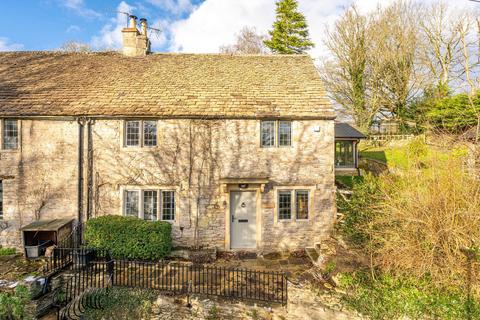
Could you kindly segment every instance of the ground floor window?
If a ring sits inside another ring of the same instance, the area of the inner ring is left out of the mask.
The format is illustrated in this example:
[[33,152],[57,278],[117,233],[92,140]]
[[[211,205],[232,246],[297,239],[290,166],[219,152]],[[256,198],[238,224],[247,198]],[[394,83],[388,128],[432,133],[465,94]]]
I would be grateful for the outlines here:
[[345,140],[335,141],[335,166],[340,168],[344,167],[347,168],[351,167],[355,167],[355,146],[354,141]]
[[144,190],[141,189],[137,190],[125,190],[123,200],[123,214],[129,216],[135,216],[143,219],[152,221],[161,220],[171,221],[175,220],[175,191],[167,190],[156,190],[146,189]]
[[291,219],[292,213],[291,198],[291,191],[289,190],[281,190],[283,191],[279,191],[278,196],[278,217],[280,220]]
[[3,220],[3,182],[4,181],[0,180],[0,220]]
[[278,190],[278,220],[291,220],[293,215],[297,220],[307,220],[309,217],[309,209],[310,205],[309,196],[310,195],[309,190]]
[[299,220],[304,219],[308,219],[309,213],[309,192],[306,190],[296,190],[295,192],[296,208],[296,219]]

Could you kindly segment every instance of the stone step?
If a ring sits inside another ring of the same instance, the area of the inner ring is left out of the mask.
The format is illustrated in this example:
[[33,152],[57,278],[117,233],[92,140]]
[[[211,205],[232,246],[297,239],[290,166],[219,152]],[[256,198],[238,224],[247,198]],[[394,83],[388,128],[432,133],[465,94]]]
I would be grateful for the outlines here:
[[317,265],[319,256],[319,254],[316,249],[315,247],[306,247],[305,250],[308,256],[312,261],[314,265]]

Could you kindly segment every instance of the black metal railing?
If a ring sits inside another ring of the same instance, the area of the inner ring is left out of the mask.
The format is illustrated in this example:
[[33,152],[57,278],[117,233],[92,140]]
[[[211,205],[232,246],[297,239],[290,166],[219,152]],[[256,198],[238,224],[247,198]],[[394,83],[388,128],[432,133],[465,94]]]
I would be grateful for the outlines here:
[[73,266],[77,267],[85,265],[93,261],[105,260],[109,259],[110,255],[108,250],[99,249],[79,248],[62,248],[54,248],[50,257],[45,258],[44,273],[47,276],[58,272],[62,270],[68,269]]
[[86,308],[102,309],[104,305],[106,295],[108,297],[109,289],[112,285],[113,269],[113,261],[105,261],[101,262],[90,262],[87,266],[80,269],[68,277],[62,289],[60,302],[63,307],[59,310],[58,319],[81,319]]
[[194,265],[182,263],[154,262],[115,260],[114,265],[113,285],[116,286],[152,289],[180,294],[198,294],[270,302],[286,304],[287,300],[287,279],[285,273],[281,272],[252,270],[239,268],[229,268],[212,266]]
[[81,224],[79,224],[75,226],[72,230],[72,232],[62,239],[58,241],[57,246],[59,248],[80,248],[83,244],[84,246],[84,237],[85,223]]
[[279,303],[287,304],[287,278],[285,272],[253,270],[248,269],[198,265],[187,263],[160,261],[156,262],[144,261],[135,261],[123,259],[111,260],[108,250],[80,249],[64,249],[57,248],[58,261],[53,260],[53,267],[65,266],[68,262],[68,268],[74,272],[71,282],[66,285],[67,300],[77,296],[89,287],[104,287],[106,276],[111,282],[111,286],[151,289],[174,294],[196,294]]

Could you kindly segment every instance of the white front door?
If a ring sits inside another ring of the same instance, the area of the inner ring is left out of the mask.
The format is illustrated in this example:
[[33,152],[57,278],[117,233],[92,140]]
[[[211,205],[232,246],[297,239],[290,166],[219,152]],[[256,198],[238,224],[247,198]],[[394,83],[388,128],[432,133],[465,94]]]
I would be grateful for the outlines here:
[[230,213],[231,229],[230,227],[231,239],[230,244],[232,249],[239,248],[245,249],[252,248],[256,248],[256,191],[232,191],[230,195]]

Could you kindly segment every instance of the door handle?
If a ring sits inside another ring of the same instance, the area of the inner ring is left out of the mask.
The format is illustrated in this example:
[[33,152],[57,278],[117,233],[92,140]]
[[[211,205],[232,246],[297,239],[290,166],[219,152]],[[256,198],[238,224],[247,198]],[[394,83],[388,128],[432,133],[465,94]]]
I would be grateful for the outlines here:
[[239,219],[238,222],[241,223],[248,223],[249,220],[247,219]]

